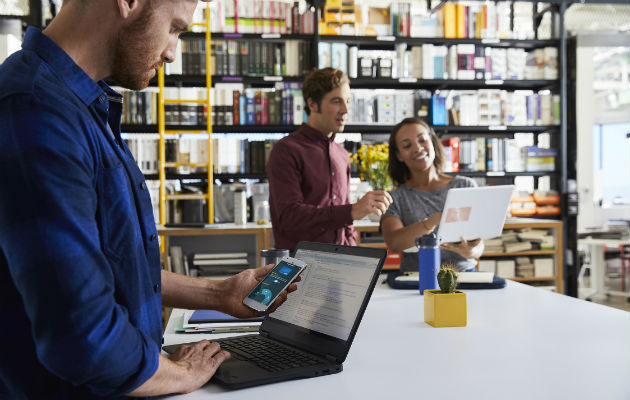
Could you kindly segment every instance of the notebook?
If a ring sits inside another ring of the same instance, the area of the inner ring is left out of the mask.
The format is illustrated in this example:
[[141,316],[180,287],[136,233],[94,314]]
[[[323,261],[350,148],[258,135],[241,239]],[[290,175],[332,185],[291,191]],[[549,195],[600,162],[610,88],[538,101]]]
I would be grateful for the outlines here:
[[[242,388],[287,380],[320,376],[341,372],[343,363],[346,358],[382,268],[387,254],[385,249],[346,246],[308,242],[299,242],[294,256],[308,264],[296,291],[290,294],[287,301],[263,321],[258,334],[244,335],[217,340],[224,349],[231,352],[232,357],[221,365],[212,379],[229,388]],[[179,345],[163,347],[166,352],[173,353]]]

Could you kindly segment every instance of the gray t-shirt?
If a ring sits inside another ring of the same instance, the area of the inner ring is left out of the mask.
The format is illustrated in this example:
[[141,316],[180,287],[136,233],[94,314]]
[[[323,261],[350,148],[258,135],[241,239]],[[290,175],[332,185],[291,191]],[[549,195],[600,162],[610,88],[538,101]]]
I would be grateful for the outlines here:
[[[437,189],[433,191],[424,191],[411,188],[402,185],[390,193],[392,197],[393,202],[383,216],[394,216],[399,218],[405,226],[411,225],[427,218],[439,212],[442,212],[448,190],[452,188],[471,187],[476,187],[477,185],[471,178],[460,176],[455,176],[445,187]],[[441,263],[447,263],[454,264],[458,271],[473,270],[476,265],[476,259],[467,259],[454,252],[441,249]],[[418,253],[407,253],[403,252],[401,259],[401,271],[418,271]],[[437,226],[433,232],[437,232]]]

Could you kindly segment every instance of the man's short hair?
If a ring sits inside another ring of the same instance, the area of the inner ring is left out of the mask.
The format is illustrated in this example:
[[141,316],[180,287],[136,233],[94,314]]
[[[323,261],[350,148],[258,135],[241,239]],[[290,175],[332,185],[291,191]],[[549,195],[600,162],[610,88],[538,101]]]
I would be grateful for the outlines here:
[[308,106],[308,98],[312,99],[318,106],[318,109],[321,109],[321,101],[326,94],[336,88],[349,83],[349,79],[345,73],[339,69],[327,68],[323,68],[312,72],[306,77],[302,87],[302,90],[305,103],[305,110],[308,116],[311,111]]

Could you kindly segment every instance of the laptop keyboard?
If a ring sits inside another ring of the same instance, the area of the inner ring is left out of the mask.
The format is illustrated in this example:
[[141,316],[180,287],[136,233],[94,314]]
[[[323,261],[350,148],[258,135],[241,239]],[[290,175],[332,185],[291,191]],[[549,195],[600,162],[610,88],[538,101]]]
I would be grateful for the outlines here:
[[266,339],[260,336],[248,336],[241,338],[240,337],[217,340],[223,350],[230,352],[232,356],[240,360],[246,360],[254,363],[265,370],[273,372],[313,365],[322,363],[320,360],[306,353],[294,350],[288,347]]

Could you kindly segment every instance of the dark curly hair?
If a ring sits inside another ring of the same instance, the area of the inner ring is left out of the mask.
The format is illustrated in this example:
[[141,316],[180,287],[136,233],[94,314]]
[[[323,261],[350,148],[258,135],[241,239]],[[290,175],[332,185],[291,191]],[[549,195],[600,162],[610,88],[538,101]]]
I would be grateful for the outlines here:
[[442,173],[444,169],[445,153],[442,143],[433,130],[428,124],[421,119],[416,117],[411,117],[403,120],[394,127],[389,139],[389,159],[388,172],[395,185],[400,185],[405,183],[410,177],[410,170],[404,163],[398,160],[397,155],[398,149],[396,143],[396,135],[401,128],[406,125],[420,125],[428,132],[435,151],[435,158],[433,163],[438,173]]
[[342,71],[338,69],[328,68],[323,68],[312,72],[306,77],[302,87],[302,91],[305,104],[304,108],[307,114],[310,115],[310,110],[308,106],[308,99],[311,98],[321,109],[321,101],[326,94],[334,89],[343,85],[344,84],[349,84],[349,80],[346,74]]

